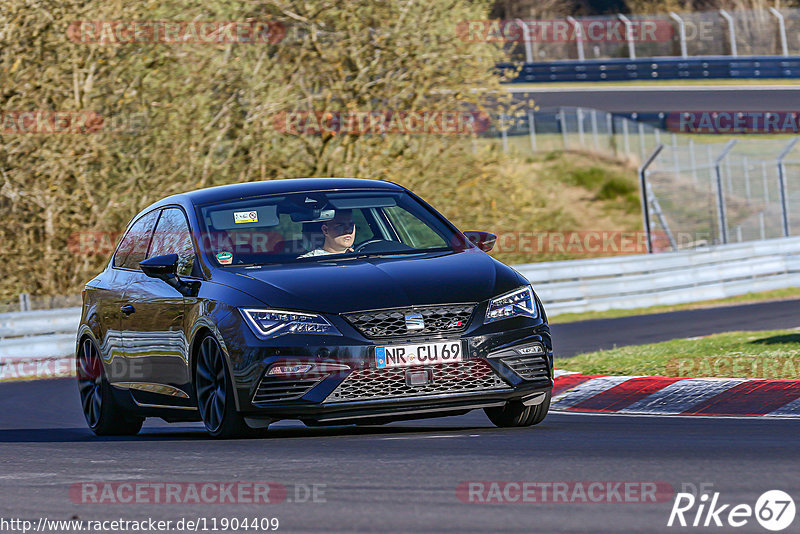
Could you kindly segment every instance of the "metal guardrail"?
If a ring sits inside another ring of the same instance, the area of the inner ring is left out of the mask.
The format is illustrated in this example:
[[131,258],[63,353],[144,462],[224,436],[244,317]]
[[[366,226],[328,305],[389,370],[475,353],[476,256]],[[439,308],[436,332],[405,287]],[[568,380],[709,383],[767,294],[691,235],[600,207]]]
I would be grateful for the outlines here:
[[754,292],[800,286],[800,238],[780,238],[775,239],[676,252],[520,265],[515,268],[531,281],[551,316],[571,312],[599,311],[691,302],[734,296]]
[[[728,297],[752,292],[800,286],[800,237],[794,237],[727,245],[684,251],[517,265],[516,269],[531,281],[551,316],[569,312],[600,311],[617,308],[631,308],[665,304],[673,304]],[[0,365],[25,361],[66,356],[73,352],[80,308],[0,314]]]
[[783,57],[779,56],[708,56],[687,58],[662,57],[633,59],[627,58],[555,61],[518,64],[512,63],[500,63],[496,66],[500,72],[512,72],[516,69],[520,69],[516,77],[510,83],[558,82],[583,81],[601,81],[698,79],[800,78],[800,56]]

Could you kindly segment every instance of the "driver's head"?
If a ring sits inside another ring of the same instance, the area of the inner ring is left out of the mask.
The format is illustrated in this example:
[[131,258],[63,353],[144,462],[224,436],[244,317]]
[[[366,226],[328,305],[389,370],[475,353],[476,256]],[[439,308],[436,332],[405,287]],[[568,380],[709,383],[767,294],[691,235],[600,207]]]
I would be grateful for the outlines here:
[[326,222],[321,225],[321,230],[325,238],[323,248],[329,252],[341,253],[345,251],[353,245],[355,238],[355,227],[352,215],[352,210],[337,210],[335,216],[332,220]]

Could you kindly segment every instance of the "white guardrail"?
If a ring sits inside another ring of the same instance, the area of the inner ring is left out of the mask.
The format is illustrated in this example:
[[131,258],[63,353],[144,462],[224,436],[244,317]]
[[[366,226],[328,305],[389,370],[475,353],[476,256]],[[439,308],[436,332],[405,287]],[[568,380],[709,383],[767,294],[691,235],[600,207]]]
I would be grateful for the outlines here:
[[[662,304],[673,304],[728,297],[752,292],[800,286],[800,237],[794,237],[719,246],[696,250],[519,265],[514,267],[533,283],[550,316],[569,312],[600,311],[610,309],[643,307]],[[81,308],[73,308],[0,314],[0,365],[38,359],[63,357],[73,353]]]

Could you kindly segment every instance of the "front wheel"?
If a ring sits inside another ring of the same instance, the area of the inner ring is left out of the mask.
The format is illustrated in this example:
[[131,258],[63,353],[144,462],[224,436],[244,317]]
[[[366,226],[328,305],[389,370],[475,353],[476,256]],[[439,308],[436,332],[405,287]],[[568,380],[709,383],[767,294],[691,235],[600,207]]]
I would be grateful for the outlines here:
[[76,356],[76,372],[83,413],[89,427],[97,436],[124,435],[134,435],[139,432],[145,419],[124,414],[116,404],[113,398],[111,387],[105,376],[104,370],[97,347],[91,339],[87,338],[82,341]]
[[235,391],[231,377],[228,371],[224,355],[217,341],[212,335],[208,335],[202,340],[197,358],[197,365],[195,377],[195,388],[199,411],[207,431],[212,437],[224,439],[248,435],[253,433],[240,414],[236,411],[234,395]]
[[484,411],[493,424],[498,427],[525,427],[535,425],[543,421],[548,413],[551,399],[551,392],[547,392],[542,403],[537,405],[527,406],[523,405],[521,401],[514,401],[506,403],[503,407],[485,408]]

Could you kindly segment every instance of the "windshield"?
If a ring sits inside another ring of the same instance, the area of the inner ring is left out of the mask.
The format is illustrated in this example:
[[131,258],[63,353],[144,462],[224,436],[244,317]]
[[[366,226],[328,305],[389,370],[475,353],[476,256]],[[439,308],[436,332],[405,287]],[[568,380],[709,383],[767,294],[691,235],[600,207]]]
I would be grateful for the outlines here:
[[452,250],[466,247],[466,239],[460,234],[454,232],[427,208],[405,192],[383,191],[330,191],[254,197],[204,205],[199,208],[201,225],[200,244],[218,266],[244,266],[283,263],[297,263],[370,256],[400,255]]

